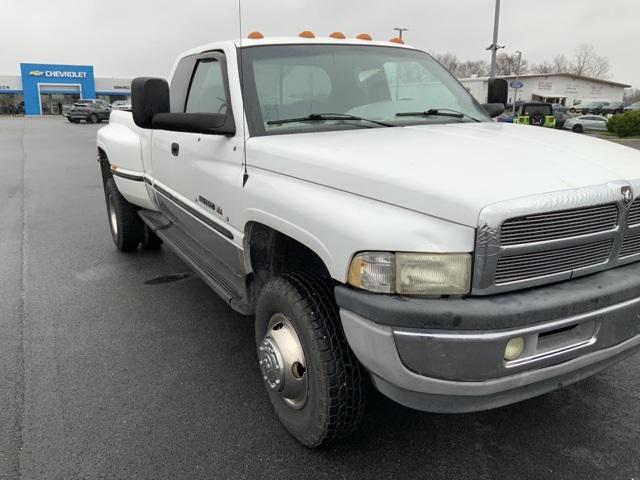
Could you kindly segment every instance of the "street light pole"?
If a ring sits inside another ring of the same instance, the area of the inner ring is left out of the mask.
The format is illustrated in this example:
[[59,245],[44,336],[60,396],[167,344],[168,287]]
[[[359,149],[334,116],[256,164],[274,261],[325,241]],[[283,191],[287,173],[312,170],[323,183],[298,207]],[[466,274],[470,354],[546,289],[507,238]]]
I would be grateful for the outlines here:
[[399,37],[402,41],[403,37],[403,32],[408,31],[408,28],[400,27],[396,27],[392,29],[399,32]]
[[[521,62],[522,52],[518,50],[518,51],[514,52],[518,55],[518,61],[517,61],[515,85],[519,85],[519,77],[521,65]],[[517,98],[518,88],[514,88],[513,110],[514,120],[515,124],[516,104]]]
[[492,51],[491,65],[490,74],[490,79],[495,78],[496,64],[496,60],[497,50],[505,47],[498,45],[499,20],[500,14],[500,6],[501,0],[496,0],[495,5],[494,31],[493,34],[493,42],[491,46],[486,49]]

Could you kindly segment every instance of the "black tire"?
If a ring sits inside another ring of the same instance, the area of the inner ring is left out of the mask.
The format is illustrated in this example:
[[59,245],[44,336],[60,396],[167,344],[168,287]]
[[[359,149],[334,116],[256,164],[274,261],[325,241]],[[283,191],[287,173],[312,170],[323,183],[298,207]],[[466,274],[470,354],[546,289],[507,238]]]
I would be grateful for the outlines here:
[[143,227],[143,236],[141,244],[143,249],[150,250],[154,250],[160,248],[163,242],[161,238],[156,235],[154,231],[145,224]]
[[584,131],[584,129],[582,125],[581,124],[577,124],[572,127],[572,131],[576,133],[583,133]]
[[91,114],[90,119],[89,117],[90,122],[94,124],[99,122],[97,121],[99,120],[96,114]]
[[317,447],[325,445],[338,438],[348,436],[356,430],[363,417],[365,401],[362,368],[347,343],[339,318],[338,310],[330,285],[317,276],[309,273],[292,273],[273,278],[266,283],[258,299],[255,321],[256,342],[259,348],[264,338],[270,321],[277,314],[283,314],[294,327],[303,349],[308,386],[306,400],[299,409],[292,408],[265,380],[265,386],[274,409],[281,423],[299,442],[308,447]]
[[67,120],[71,123],[75,122],[69,117],[67,117]]
[[74,119],[72,119],[71,122],[76,124],[80,123],[80,120]]
[[118,190],[113,178],[109,178],[105,185],[105,195],[109,225],[113,241],[117,248],[123,252],[130,252],[135,251],[143,240],[144,234],[144,224],[138,215],[136,207],[127,201]]

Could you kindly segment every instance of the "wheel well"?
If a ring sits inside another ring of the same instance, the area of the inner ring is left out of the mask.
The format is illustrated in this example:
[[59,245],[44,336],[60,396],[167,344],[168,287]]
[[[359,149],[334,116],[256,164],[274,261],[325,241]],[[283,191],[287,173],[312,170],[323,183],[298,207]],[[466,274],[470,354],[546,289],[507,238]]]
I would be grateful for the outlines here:
[[98,161],[100,164],[101,172],[104,185],[112,176],[111,170],[111,166],[106,153],[103,149],[98,147]]
[[323,261],[313,250],[291,237],[263,224],[252,222],[247,228],[245,238],[245,251],[249,252],[246,260],[250,263],[249,267],[253,273],[254,292],[258,294],[264,283],[270,278],[284,273],[300,271],[313,273],[329,281],[331,277],[327,268]]

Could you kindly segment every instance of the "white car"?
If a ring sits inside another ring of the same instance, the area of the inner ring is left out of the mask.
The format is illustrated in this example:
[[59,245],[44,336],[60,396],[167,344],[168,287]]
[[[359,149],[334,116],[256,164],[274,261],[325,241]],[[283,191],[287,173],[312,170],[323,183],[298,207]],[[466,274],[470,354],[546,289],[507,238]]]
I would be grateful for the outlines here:
[[[113,111],[109,125],[98,131],[97,144],[111,235],[117,248],[124,252],[164,245],[176,252],[234,311],[254,316],[256,363],[273,409],[286,429],[306,446],[316,447],[353,432],[363,416],[366,375],[379,391],[405,406],[433,412],[470,412],[511,404],[581,380],[640,350],[640,165],[638,150],[595,138],[490,121],[505,109],[506,81],[491,81],[490,104],[481,106],[449,72],[425,52],[398,43],[346,38],[311,38],[307,32],[302,38],[252,38],[202,45],[179,56],[169,79],[137,78],[132,83],[132,112]],[[138,307],[144,314],[148,298],[139,298]],[[230,364],[229,376],[240,373]]]
[[577,133],[582,133],[585,131],[607,131],[607,125],[608,119],[604,117],[596,115],[584,115],[567,120],[562,128],[571,130]]
[[127,100],[117,100],[119,101],[114,101],[111,105],[111,109],[114,110],[131,110],[131,102]]

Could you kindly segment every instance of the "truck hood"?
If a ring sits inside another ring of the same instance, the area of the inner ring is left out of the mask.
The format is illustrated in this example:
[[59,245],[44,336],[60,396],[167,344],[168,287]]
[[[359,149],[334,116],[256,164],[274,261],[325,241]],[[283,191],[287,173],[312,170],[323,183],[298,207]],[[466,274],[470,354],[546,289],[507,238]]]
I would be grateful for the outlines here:
[[479,213],[485,206],[498,202],[536,194],[601,184],[617,180],[640,179],[640,152],[608,141],[577,134],[538,127],[487,122],[475,123],[429,125],[266,136],[250,138],[247,143],[247,165],[257,167],[359,195],[472,227],[477,226]]

